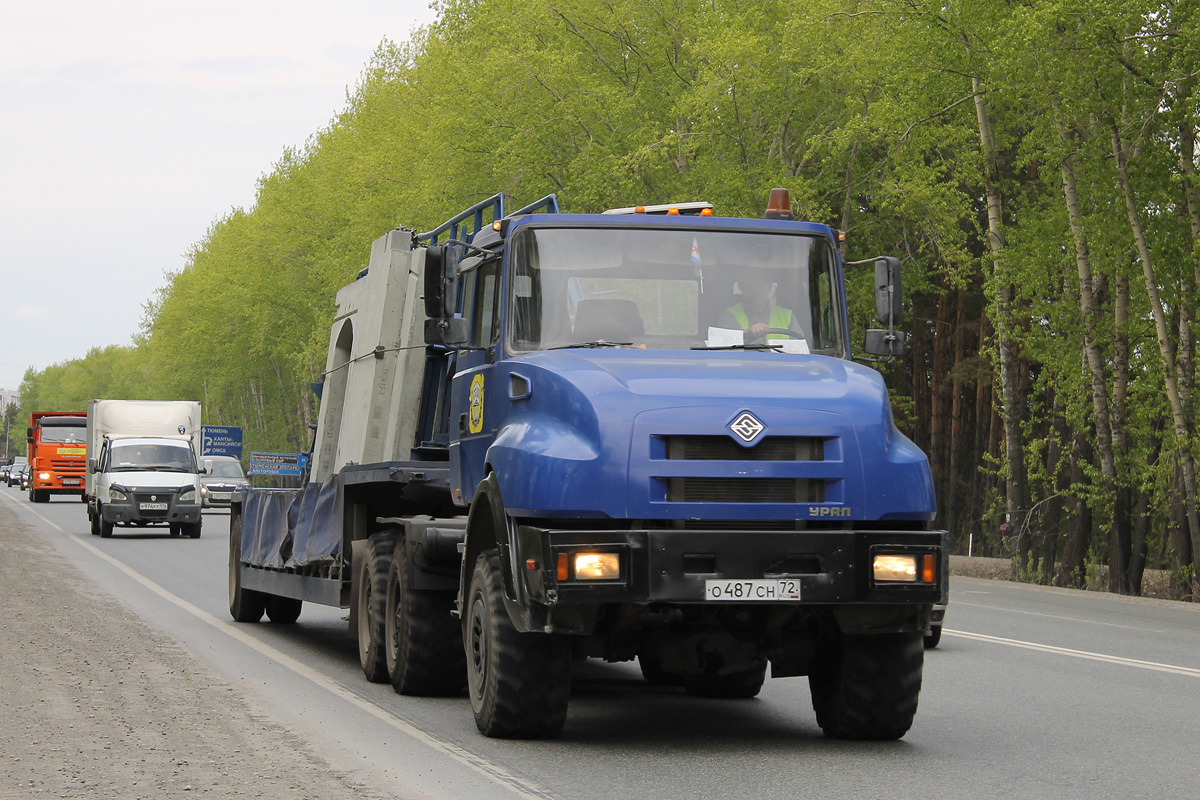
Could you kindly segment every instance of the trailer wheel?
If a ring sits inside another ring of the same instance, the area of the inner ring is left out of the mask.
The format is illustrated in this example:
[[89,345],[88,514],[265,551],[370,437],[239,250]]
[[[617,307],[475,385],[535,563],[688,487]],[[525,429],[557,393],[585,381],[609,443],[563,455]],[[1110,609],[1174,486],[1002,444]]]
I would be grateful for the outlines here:
[[451,613],[457,594],[452,591],[416,591],[411,587],[409,577],[409,555],[405,539],[401,536],[396,542],[389,570],[386,599],[387,610],[386,615],[387,668],[394,689],[398,694],[424,696],[453,696],[461,693],[466,683],[466,666],[460,626]]
[[239,623],[259,622],[266,608],[266,595],[258,591],[246,589],[241,585],[242,519],[241,514],[234,516],[230,526],[230,542],[228,568],[228,589],[229,607],[232,618]]
[[916,711],[921,684],[924,652],[922,631],[913,632],[841,636],[830,654],[818,661],[809,677],[813,705],[819,726],[831,738],[859,740],[897,740],[910,729]]
[[386,650],[386,610],[388,570],[397,535],[393,529],[370,535],[358,577],[357,598],[357,633],[360,661],[364,674],[369,681],[379,683],[388,681]]
[[272,623],[279,624],[292,624],[296,622],[302,610],[302,600],[274,595],[267,595],[265,602],[265,613]]
[[749,699],[758,695],[765,680],[767,661],[764,657],[760,663],[747,670],[723,675],[711,675],[685,676],[683,680],[684,686],[688,694],[701,697],[727,699]]
[[517,632],[504,605],[499,558],[495,549],[479,555],[472,574],[463,623],[463,635],[466,652],[469,693],[477,726],[488,737],[513,738],[546,738],[558,736],[564,726],[570,691],[571,644],[568,638],[561,635]]

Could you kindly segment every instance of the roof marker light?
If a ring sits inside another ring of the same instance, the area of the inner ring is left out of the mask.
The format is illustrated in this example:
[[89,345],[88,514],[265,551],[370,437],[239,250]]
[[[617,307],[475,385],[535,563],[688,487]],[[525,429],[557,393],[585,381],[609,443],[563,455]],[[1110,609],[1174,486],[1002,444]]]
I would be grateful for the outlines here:
[[771,191],[767,208],[763,218],[767,219],[790,220],[794,219],[791,208],[789,191],[785,188],[773,188]]

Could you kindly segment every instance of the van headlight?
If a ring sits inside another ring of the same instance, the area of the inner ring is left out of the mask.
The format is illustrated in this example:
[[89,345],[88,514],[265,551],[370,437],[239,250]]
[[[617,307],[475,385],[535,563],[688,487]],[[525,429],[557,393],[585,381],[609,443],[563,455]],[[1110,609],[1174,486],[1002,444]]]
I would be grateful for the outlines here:
[[196,502],[196,490],[193,488],[182,493],[178,498],[179,502],[185,503],[189,502],[193,503]]

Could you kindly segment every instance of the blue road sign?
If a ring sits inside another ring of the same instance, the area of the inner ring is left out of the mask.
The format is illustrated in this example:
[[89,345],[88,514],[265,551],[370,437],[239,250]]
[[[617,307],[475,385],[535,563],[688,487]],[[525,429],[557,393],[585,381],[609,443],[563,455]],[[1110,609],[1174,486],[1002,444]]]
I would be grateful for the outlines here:
[[242,458],[243,438],[242,428],[238,427],[204,425],[202,428],[201,457],[208,456],[231,456],[238,459]]
[[305,454],[285,453],[259,453],[251,452],[250,457],[250,466],[249,473],[253,475],[264,475],[297,476],[302,475],[309,457]]

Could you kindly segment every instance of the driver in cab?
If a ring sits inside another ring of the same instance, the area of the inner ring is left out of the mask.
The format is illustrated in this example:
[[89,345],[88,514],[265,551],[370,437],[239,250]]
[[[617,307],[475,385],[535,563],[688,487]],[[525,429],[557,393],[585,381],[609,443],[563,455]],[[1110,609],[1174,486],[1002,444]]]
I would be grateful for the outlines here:
[[805,339],[804,334],[792,310],[772,303],[771,292],[774,285],[770,275],[759,270],[749,270],[738,278],[737,285],[743,295],[740,302],[722,312],[717,321],[717,327],[745,332],[746,341]]

